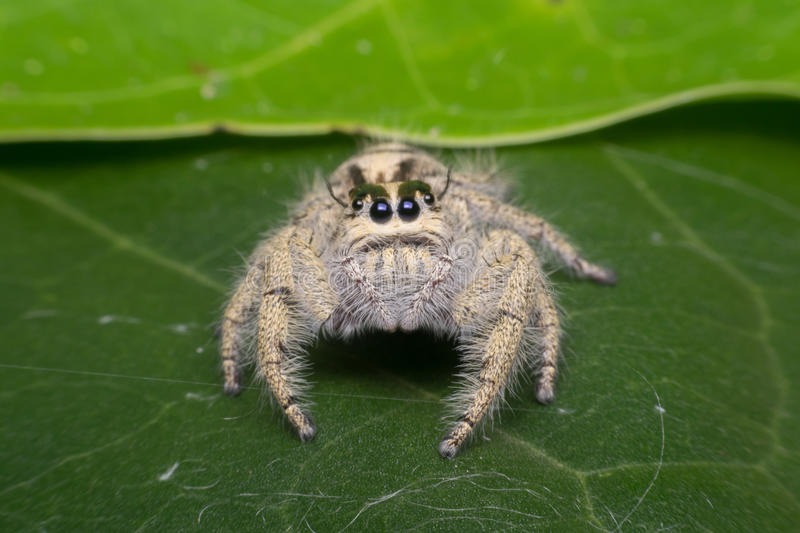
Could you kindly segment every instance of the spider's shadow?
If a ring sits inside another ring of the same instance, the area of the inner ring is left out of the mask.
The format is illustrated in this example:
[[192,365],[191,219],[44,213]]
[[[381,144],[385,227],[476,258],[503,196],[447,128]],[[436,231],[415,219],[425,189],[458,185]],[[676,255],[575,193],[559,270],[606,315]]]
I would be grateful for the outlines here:
[[435,393],[441,392],[450,384],[458,366],[458,354],[453,341],[438,339],[422,331],[410,333],[374,333],[362,335],[348,341],[328,340],[320,340],[308,352],[314,368],[314,373],[323,372],[365,382],[383,382],[393,377]]

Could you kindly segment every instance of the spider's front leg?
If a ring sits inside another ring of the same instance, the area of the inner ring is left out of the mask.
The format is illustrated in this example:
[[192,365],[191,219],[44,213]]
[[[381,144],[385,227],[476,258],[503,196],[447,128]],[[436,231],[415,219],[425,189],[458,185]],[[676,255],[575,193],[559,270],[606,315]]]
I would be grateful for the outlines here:
[[[494,260],[471,282],[458,298],[454,307],[454,317],[462,330],[462,347],[465,354],[467,368],[475,373],[466,382],[474,388],[467,390],[467,405],[457,422],[440,444],[439,451],[444,458],[452,458],[485,415],[496,407],[503,395],[510,378],[521,366],[520,346],[526,327],[531,321],[539,331],[539,343],[542,350],[539,379],[537,385],[537,398],[545,404],[553,400],[553,385],[559,348],[559,326],[557,313],[548,293],[541,269],[533,251],[523,239],[509,231],[498,230],[490,233],[481,251],[483,257],[494,256]],[[487,314],[482,309],[497,282],[504,283],[497,307]]]
[[[306,329],[316,333],[338,304],[337,298],[328,284],[324,267],[310,245],[311,237],[310,231],[289,227],[271,239],[264,249],[263,267],[257,333],[257,359],[260,371],[275,399],[304,442],[310,440],[316,432],[312,419],[299,405],[298,396],[304,385],[295,371],[302,365],[299,345],[304,336],[297,330]],[[223,366],[232,355],[238,360],[238,354],[232,352],[225,340],[238,338],[244,318],[236,321],[227,318],[242,315],[244,297],[239,298],[235,295],[226,313],[226,321],[223,325]],[[305,313],[299,309],[297,303],[301,299],[305,304]],[[229,373],[226,368],[226,392],[229,386]],[[247,294],[247,288],[240,287],[237,293]],[[231,374],[238,377],[238,370]]]

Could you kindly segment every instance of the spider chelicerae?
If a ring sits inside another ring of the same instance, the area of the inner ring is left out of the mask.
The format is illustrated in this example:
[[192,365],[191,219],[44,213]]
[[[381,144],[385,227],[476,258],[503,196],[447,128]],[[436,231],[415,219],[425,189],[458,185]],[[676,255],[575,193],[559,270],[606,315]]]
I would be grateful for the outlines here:
[[547,281],[531,242],[552,250],[573,273],[602,284],[614,284],[615,273],[587,261],[543,219],[506,203],[499,193],[504,189],[493,171],[460,171],[413,147],[393,142],[369,147],[342,163],[328,180],[321,180],[294,211],[290,223],[260,243],[248,261],[246,273],[226,307],[221,330],[221,353],[225,393],[235,395],[241,391],[241,367],[246,358],[253,358],[271,393],[304,442],[317,433],[304,400],[305,347],[320,335],[348,340],[364,332],[425,331],[455,339],[461,356],[461,385],[451,399],[455,417],[439,446],[440,455],[451,459],[480,423],[497,408],[506,390],[521,373],[536,374],[536,399],[545,404],[552,401],[559,354],[560,322]]

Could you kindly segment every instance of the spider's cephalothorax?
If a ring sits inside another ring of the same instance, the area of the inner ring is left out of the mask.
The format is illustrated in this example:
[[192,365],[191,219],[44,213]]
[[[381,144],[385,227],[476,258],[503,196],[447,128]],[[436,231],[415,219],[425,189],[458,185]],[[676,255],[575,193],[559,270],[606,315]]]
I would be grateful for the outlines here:
[[457,419],[439,445],[439,452],[451,458],[481,420],[496,409],[507,387],[519,372],[536,372],[536,398],[544,404],[552,401],[559,347],[559,320],[544,273],[529,242],[536,241],[554,252],[576,274],[607,285],[616,282],[614,273],[588,262],[544,220],[503,202],[498,193],[504,189],[491,172],[463,172],[446,166],[424,152],[403,144],[374,145],[348,160],[303,200],[290,224],[262,243],[248,262],[248,270],[226,308],[222,325],[221,355],[227,394],[236,395],[241,389],[240,368],[249,331],[259,372],[265,379],[274,398],[305,442],[313,437],[316,430],[301,399],[305,383],[298,372],[304,368],[303,347],[320,334],[347,339],[360,332],[423,330],[457,339],[466,380],[453,399]]

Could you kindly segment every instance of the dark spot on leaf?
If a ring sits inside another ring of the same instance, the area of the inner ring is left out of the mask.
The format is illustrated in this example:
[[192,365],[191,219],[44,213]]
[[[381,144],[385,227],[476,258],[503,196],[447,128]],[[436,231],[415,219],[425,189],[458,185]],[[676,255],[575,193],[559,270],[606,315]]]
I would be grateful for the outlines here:
[[204,78],[208,77],[211,70],[209,66],[201,62],[194,61],[189,63],[189,69],[191,72],[199,77]]

